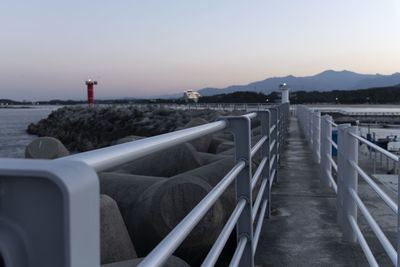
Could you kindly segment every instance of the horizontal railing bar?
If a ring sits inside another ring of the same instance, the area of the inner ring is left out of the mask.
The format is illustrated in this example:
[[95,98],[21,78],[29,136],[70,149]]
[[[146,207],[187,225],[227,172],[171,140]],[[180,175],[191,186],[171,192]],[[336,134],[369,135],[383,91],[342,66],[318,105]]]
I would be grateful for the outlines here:
[[328,120],[326,121],[335,127],[336,127],[339,125],[335,123],[332,121]]
[[357,236],[358,239],[361,247],[370,265],[371,266],[375,267],[379,267],[379,266],[370,249],[364,237],[355,220],[351,215],[347,215],[349,216],[347,218],[353,230]]
[[360,175],[371,187],[381,198],[397,215],[398,213],[398,207],[396,203],[376,184],[357,164],[353,161],[351,161],[351,165],[355,168]]
[[187,236],[190,232],[218,199],[223,194],[227,188],[246,165],[244,161],[239,161],[232,169],[192,210],[146,257],[139,265],[141,267],[152,267],[161,266],[176,249]]
[[91,151],[76,154],[58,159],[56,160],[75,160],[83,162],[94,168],[97,171],[103,171],[139,158],[158,151],[177,145],[226,128],[227,122],[223,120],[202,125],[169,133],[143,139],[126,143],[103,148]]
[[247,202],[245,199],[240,199],[240,200],[236,206],[230,217],[226,223],[219,236],[203,262],[201,266],[204,267],[214,266],[218,259],[232,231],[236,225],[237,222]]
[[250,119],[256,118],[257,117],[257,113],[256,112],[252,112],[254,113],[251,113],[243,115],[241,115]]
[[328,139],[334,148],[337,150],[338,148],[337,144],[334,142],[336,141],[334,141],[330,138],[328,138]]
[[336,163],[331,156],[332,155],[327,154],[328,156],[329,161],[330,161],[332,166],[335,170],[337,173],[338,168]]
[[271,153],[273,149],[276,144],[276,140],[273,140],[270,144],[270,151]]
[[270,129],[270,133],[272,133],[276,128],[276,124],[274,124]]
[[349,192],[353,199],[356,203],[368,223],[378,239],[388,255],[393,263],[393,264],[397,265],[397,253],[390,242],[385,235],[370,213],[367,209],[364,204],[359,197],[357,193],[354,189],[350,188],[349,187]]
[[273,170],[271,176],[270,175],[270,180],[269,187],[272,188],[272,185],[275,178],[276,172],[276,170]]
[[333,188],[336,194],[337,194],[337,185],[332,175],[329,170],[326,170],[326,172],[331,182]]
[[237,247],[235,251],[232,259],[230,263],[229,267],[236,267],[238,266],[242,256],[247,242],[248,242],[248,238],[246,236],[242,236],[239,242],[238,243]]
[[266,198],[263,202],[261,209],[260,216],[259,216],[256,228],[253,239],[253,257],[255,254],[256,250],[261,232],[263,222],[267,206],[268,202],[268,201]]
[[251,150],[251,157],[255,157],[254,156],[256,153],[268,138],[267,136],[263,136],[256,144]]
[[266,155],[260,163],[251,181],[251,190],[253,190],[258,181],[259,177],[260,177],[264,167],[265,167],[266,161],[267,163],[268,157],[267,159]]
[[252,209],[252,221],[253,223],[255,219],[258,212],[258,209],[261,203],[262,198],[264,194],[265,189],[267,185],[268,180],[266,179],[264,179],[260,187],[259,191],[257,195],[256,200]]
[[350,135],[359,140],[365,144],[371,147],[375,150],[376,150],[385,155],[393,160],[397,162],[399,161],[399,158],[395,155],[386,150],[371,142],[366,139],[363,138],[353,133],[349,133]]
[[276,155],[273,155],[271,159],[269,164],[270,164],[269,168],[270,167],[271,170],[272,168],[272,167],[274,163],[274,162],[276,159]]

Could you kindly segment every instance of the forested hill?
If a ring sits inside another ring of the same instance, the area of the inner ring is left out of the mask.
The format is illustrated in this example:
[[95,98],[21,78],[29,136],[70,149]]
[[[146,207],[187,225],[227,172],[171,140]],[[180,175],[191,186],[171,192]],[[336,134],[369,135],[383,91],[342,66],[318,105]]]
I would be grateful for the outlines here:
[[[396,86],[384,87],[356,90],[336,90],[324,92],[318,91],[313,91],[309,92],[305,91],[298,91],[290,93],[290,101],[292,104],[311,103],[331,103],[354,104],[358,104],[369,103],[373,104],[396,103],[400,103],[400,85]],[[266,95],[262,93],[248,92],[235,92],[228,94],[222,94],[211,96],[207,96],[199,98],[199,103],[268,103],[280,101],[280,97],[278,92],[273,92],[270,94]]]

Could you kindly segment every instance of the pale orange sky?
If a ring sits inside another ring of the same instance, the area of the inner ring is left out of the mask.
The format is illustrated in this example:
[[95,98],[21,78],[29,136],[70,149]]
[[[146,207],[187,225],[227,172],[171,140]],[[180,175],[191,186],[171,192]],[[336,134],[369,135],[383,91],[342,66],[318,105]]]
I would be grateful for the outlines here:
[[96,97],[129,97],[175,93],[188,89],[200,89],[206,87],[223,87],[235,84],[245,84],[275,76],[308,76],[330,69],[373,74],[389,74],[400,71],[400,5],[398,0],[348,0],[326,1],[309,0],[303,1],[235,1],[231,0],[211,1],[160,1],[55,1],[12,1],[0,3],[0,22],[3,26],[0,36],[0,98],[27,99],[85,99],[84,81],[89,77],[99,80],[96,90]]

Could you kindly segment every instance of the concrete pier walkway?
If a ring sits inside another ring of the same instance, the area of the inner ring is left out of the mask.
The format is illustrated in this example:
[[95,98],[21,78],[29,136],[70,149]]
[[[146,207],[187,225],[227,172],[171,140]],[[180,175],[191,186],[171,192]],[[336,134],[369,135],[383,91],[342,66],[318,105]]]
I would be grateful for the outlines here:
[[369,266],[359,244],[350,244],[341,241],[342,234],[336,222],[336,200],[334,191],[330,189],[325,189],[320,186],[319,177],[319,166],[313,162],[312,155],[296,118],[291,117],[290,126],[284,151],[281,158],[281,165],[278,175],[278,184],[273,187],[272,194],[272,207],[277,212],[269,218],[264,220],[263,228],[256,254],[256,265],[261,266]]

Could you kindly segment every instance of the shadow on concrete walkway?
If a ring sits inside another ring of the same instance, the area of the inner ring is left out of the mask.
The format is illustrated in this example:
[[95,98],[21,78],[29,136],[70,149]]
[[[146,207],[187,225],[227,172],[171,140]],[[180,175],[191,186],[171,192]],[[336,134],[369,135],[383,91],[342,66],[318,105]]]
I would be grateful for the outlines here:
[[334,190],[321,188],[319,182],[319,166],[313,162],[311,152],[301,131],[296,118],[291,118],[289,130],[284,152],[281,158],[281,165],[278,175],[278,184],[273,187],[272,196],[272,208],[277,208],[277,214],[264,221],[262,232],[256,253],[256,265],[261,266],[369,266],[359,245],[342,242],[340,229],[336,222],[336,203]]

